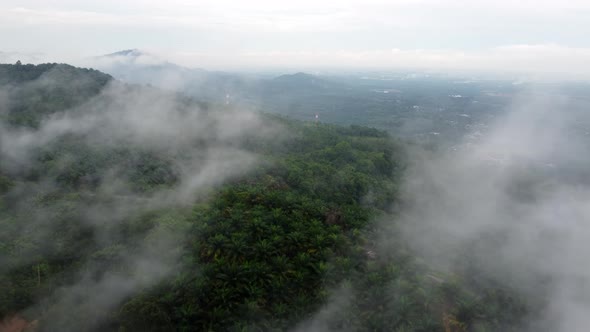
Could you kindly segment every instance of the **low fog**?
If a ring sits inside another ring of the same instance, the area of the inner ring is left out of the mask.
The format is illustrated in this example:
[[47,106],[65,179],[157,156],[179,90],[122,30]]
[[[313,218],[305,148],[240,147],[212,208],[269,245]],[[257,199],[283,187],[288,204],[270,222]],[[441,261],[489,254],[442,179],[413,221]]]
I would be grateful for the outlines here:
[[[480,278],[498,281],[524,295],[537,309],[524,327],[528,331],[586,331],[590,323],[590,268],[585,260],[590,254],[590,207],[590,187],[588,182],[590,118],[587,113],[590,102],[583,100],[573,100],[555,91],[533,90],[516,97],[506,115],[497,117],[479,139],[466,139],[464,143],[450,150],[437,153],[414,152],[403,190],[404,202],[400,220],[394,221],[409,246],[433,264],[451,275],[468,266],[478,273]],[[383,245],[387,247],[388,237],[384,236]]]
[[[41,173],[36,181],[17,183],[7,195],[9,202],[19,202],[18,227],[3,230],[7,238],[15,239],[13,253],[18,252],[17,258],[0,257],[0,273],[7,273],[38,260],[40,252],[51,256],[50,248],[56,248],[50,236],[64,227],[63,220],[53,217],[65,211],[71,218],[69,222],[80,222],[92,236],[88,240],[100,244],[112,244],[121,234],[120,222],[168,207],[175,207],[180,211],[200,200],[214,187],[250,171],[262,162],[256,154],[243,148],[246,139],[256,139],[280,141],[277,128],[271,126],[257,114],[242,109],[200,104],[180,96],[145,87],[130,86],[111,80],[100,93],[89,101],[72,109],[65,109],[45,117],[37,128],[15,126],[0,120],[0,172],[7,174],[26,174],[36,159],[42,158],[44,149],[58,143],[63,139],[75,139],[83,148],[94,152],[115,151],[120,148],[136,151],[141,156],[159,155],[167,164],[175,180],[173,185],[149,192],[138,192],[131,184],[124,165],[108,161],[98,168],[94,177],[101,180],[96,189],[89,188],[78,201],[79,209],[64,204],[43,207],[42,199],[58,189],[54,173]],[[173,218],[162,217],[148,233],[134,238],[133,250],[122,252],[115,247],[104,255],[115,255],[117,263],[112,267],[95,257],[83,262],[61,288],[46,295],[39,303],[23,312],[25,316],[45,319],[41,329],[48,331],[71,331],[97,328],[108,313],[131,295],[156,284],[164,278],[179,273],[178,267],[182,255],[187,226],[172,226]],[[54,73],[50,70],[38,79],[27,84],[23,89],[54,84]],[[73,161],[84,156],[70,156],[66,154],[55,160],[56,170],[74,167]],[[8,105],[15,90],[7,86],[0,94],[0,105]],[[33,244],[19,248],[19,239]],[[84,82],[68,82],[74,86]]]
[[[589,176],[590,118],[587,112],[590,102],[565,96],[557,89],[530,89],[515,97],[510,107],[491,122],[476,127],[486,129],[475,135],[468,133],[459,145],[434,151],[414,146],[408,150],[408,166],[403,179],[400,204],[394,208],[397,216],[377,222],[376,241],[370,253],[378,261],[399,253],[401,243],[430,267],[432,272],[423,272],[427,283],[452,283],[463,277],[465,284],[496,285],[525,299],[530,310],[518,326],[511,326],[517,331],[586,331],[590,323],[590,268],[585,261],[590,254],[590,187]],[[291,331],[338,331],[333,322],[345,321],[351,307],[366,297],[345,281],[340,288],[332,289],[330,298],[315,315]],[[391,280],[391,296],[400,296],[395,280]],[[374,311],[382,310],[374,304]]]

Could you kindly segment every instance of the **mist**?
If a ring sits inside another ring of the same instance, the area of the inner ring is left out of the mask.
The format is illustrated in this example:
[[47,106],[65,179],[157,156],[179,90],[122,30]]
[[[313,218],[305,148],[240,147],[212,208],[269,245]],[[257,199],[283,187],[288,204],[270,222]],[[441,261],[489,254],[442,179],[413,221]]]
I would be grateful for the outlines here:
[[[590,188],[587,180],[589,164],[587,136],[590,123],[587,113],[588,101],[574,100],[555,91],[537,91],[533,90],[516,97],[507,113],[496,118],[478,138],[472,136],[450,150],[437,153],[417,152],[413,154],[403,188],[404,205],[395,224],[410,247],[435,266],[451,275],[460,275],[467,267],[481,279],[494,280],[526,297],[535,309],[522,328],[528,331],[585,331],[590,322],[587,313],[590,308],[590,268],[584,262],[590,251],[587,240],[590,236]],[[385,248],[388,240],[386,235],[383,239]]]
[[[51,235],[71,227],[85,231],[87,241],[105,249],[77,265],[68,278],[61,281],[58,289],[48,292],[36,304],[21,312],[26,318],[42,320],[40,329],[46,331],[74,331],[99,329],[115,308],[131,296],[154,285],[168,277],[181,274],[180,262],[185,249],[185,238],[190,225],[186,218],[192,204],[204,200],[211,190],[227,181],[246,174],[265,162],[243,143],[248,140],[281,140],[277,124],[272,125],[258,114],[241,108],[201,104],[181,96],[146,87],[128,85],[112,80],[94,97],[80,105],[45,116],[36,127],[18,127],[0,118],[0,173],[11,175],[22,174],[35,177],[34,181],[18,181],[6,195],[9,204],[13,201],[18,223],[3,230],[3,237],[11,241],[5,245],[12,247],[13,257],[0,257],[0,273],[17,271],[28,264],[41,261],[43,256],[59,255],[61,246],[69,247],[72,243],[55,244]],[[82,185],[87,187],[81,194],[52,205],[43,202],[51,202],[51,195],[61,195],[57,181],[61,172],[74,169],[80,164],[98,162],[70,152],[63,154],[60,149],[72,149],[82,153],[87,150],[107,158],[90,167],[95,170],[90,179],[82,179]],[[152,159],[162,170],[157,179],[171,183],[146,192],[133,183],[133,169]],[[148,215],[148,226],[135,225],[146,230],[131,236],[128,251],[118,244],[123,239],[130,220],[144,218]],[[51,170],[35,170],[33,164],[65,140],[73,143],[57,149]],[[34,89],[39,86],[50,87],[56,83],[59,67],[20,89]],[[9,105],[18,91],[9,86],[0,92],[0,105]],[[130,153],[126,158],[137,161],[139,165],[127,165],[118,161],[120,157]],[[38,266],[39,286],[43,287],[43,263]],[[32,245],[20,246],[20,240],[25,240]],[[173,219],[169,213],[176,213],[179,217]],[[85,84],[73,81],[70,85]]]
[[[442,297],[436,287],[460,283],[475,293],[472,301],[482,306],[493,306],[498,304],[484,302],[486,288],[511,294],[507,301],[524,301],[526,308],[518,320],[498,330],[523,331],[585,331],[590,323],[587,313],[590,309],[590,269],[585,261],[590,252],[590,184],[588,180],[590,116],[586,113],[590,104],[587,100],[566,95],[559,87],[550,88],[536,86],[515,96],[508,108],[493,116],[491,122],[471,124],[477,133],[467,132],[462,141],[455,145],[433,150],[414,145],[406,145],[407,167],[403,174],[399,200],[392,209],[393,214],[382,216],[373,221],[363,253],[368,259],[367,267],[362,270],[368,280],[386,285],[381,294],[369,294],[362,282],[349,283],[359,278],[350,274],[339,286],[331,289],[329,298],[311,317],[299,323],[290,331],[318,331],[362,330],[368,327],[349,325],[356,306],[366,308],[374,320],[403,321],[403,298],[425,311],[432,310],[432,304],[418,294],[431,294],[436,299]],[[420,293],[407,295],[407,281],[403,271],[415,270],[414,280]],[[480,328],[487,331],[484,321],[488,317],[480,317],[458,328],[471,331]],[[379,266],[394,271],[390,280],[377,279]],[[446,314],[443,308],[441,320],[445,324]],[[409,331],[416,327],[410,318]]]

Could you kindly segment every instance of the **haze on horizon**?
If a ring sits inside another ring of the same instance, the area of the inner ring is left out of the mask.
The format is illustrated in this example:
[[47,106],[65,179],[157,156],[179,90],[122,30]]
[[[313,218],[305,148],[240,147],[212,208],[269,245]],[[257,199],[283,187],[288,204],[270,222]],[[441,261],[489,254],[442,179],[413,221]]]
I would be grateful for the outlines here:
[[124,49],[136,48],[163,55],[166,59],[186,66],[210,69],[279,68],[319,69],[413,69],[443,71],[466,71],[514,73],[545,77],[590,79],[590,40],[586,37],[590,27],[590,2],[582,0],[555,1],[461,0],[378,0],[270,1],[266,0],[240,1],[132,0],[123,2],[111,0],[91,1],[60,0],[50,2],[35,0],[4,0],[0,5],[0,62],[10,62],[19,57],[32,62],[54,61],[65,62],[85,57],[110,53]]

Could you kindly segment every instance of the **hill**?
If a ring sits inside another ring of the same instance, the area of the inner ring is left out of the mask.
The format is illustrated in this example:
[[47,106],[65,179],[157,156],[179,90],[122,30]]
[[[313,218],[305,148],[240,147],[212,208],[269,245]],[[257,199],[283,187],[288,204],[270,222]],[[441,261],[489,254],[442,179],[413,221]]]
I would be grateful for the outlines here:
[[50,64],[34,65],[28,64],[24,65],[17,63],[16,65],[0,64],[0,87],[5,95],[6,111],[0,114],[0,118],[11,124],[32,126],[36,128],[43,117],[61,110],[72,108],[81,104],[96,95],[112,80],[111,76],[95,70],[78,68],[65,64]]
[[316,88],[325,87],[329,86],[329,82],[313,75],[308,74],[301,72],[297,72],[299,73],[282,75],[275,78],[271,81],[273,86],[279,87],[290,88],[310,88],[314,87]]
[[[386,133],[372,128],[309,123],[200,103],[186,97],[146,87],[121,84],[99,72],[58,65],[29,66],[25,76],[19,66],[6,65],[3,80],[12,82],[8,93],[42,85],[47,96],[43,104],[30,101],[36,94],[13,95],[13,101],[28,105],[26,122],[16,108],[8,118],[1,118],[0,173],[0,316],[36,322],[41,331],[291,330],[412,330],[417,331],[510,330],[527,312],[517,295],[479,280],[476,286],[461,276],[441,272],[419,261],[392,232],[386,249],[377,244],[382,231],[377,219],[395,214],[395,205],[400,203],[398,189],[405,166],[404,148]],[[87,83],[70,87],[70,76]],[[75,93],[76,97],[70,105],[61,98]]]

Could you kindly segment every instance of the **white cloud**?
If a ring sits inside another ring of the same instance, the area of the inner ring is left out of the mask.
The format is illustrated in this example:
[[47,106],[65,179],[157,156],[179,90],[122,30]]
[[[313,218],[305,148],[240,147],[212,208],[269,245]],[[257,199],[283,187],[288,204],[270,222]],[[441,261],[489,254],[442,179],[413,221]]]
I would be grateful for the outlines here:
[[58,53],[78,52],[82,55],[94,55],[135,47],[160,50],[170,55],[171,59],[191,66],[223,68],[227,66],[352,67],[409,67],[421,69],[511,71],[588,75],[587,57],[590,46],[585,31],[590,31],[590,0],[554,0],[520,1],[498,0],[302,0],[298,1],[172,0],[86,1],[60,0],[50,2],[35,0],[5,0],[0,6],[0,37],[3,41],[3,51]]
[[[102,2],[55,1],[50,8],[45,1],[9,1],[0,8],[0,15],[4,22],[31,24],[81,24],[85,25],[100,24],[125,25],[136,24],[146,25],[155,24],[222,28],[270,29],[309,30],[314,29],[345,30],[351,28],[373,28],[384,25],[423,27],[430,27],[434,24],[441,24],[457,26],[474,21],[486,21],[486,16],[501,15],[506,18],[515,17],[522,22],[532,19],[557,19],[567,13],[569,17],[590,10],[590,2],[577,0],[565,1],[543,0],[536,1],[480,0],[475,1],[455,0],[406,0],[396,1],[374,0],[327,0],[323,1],[303,0],[295,2],[261,0],[245,1],[226,0],[212,1],[208,0],[194,1],[173,0],[164,2],[131,0],[122,4],[118,1],[106,0]],[[460,13],[464,20],[456,21],[446,14]],[[500,24],[495,20],[492,24]]]

